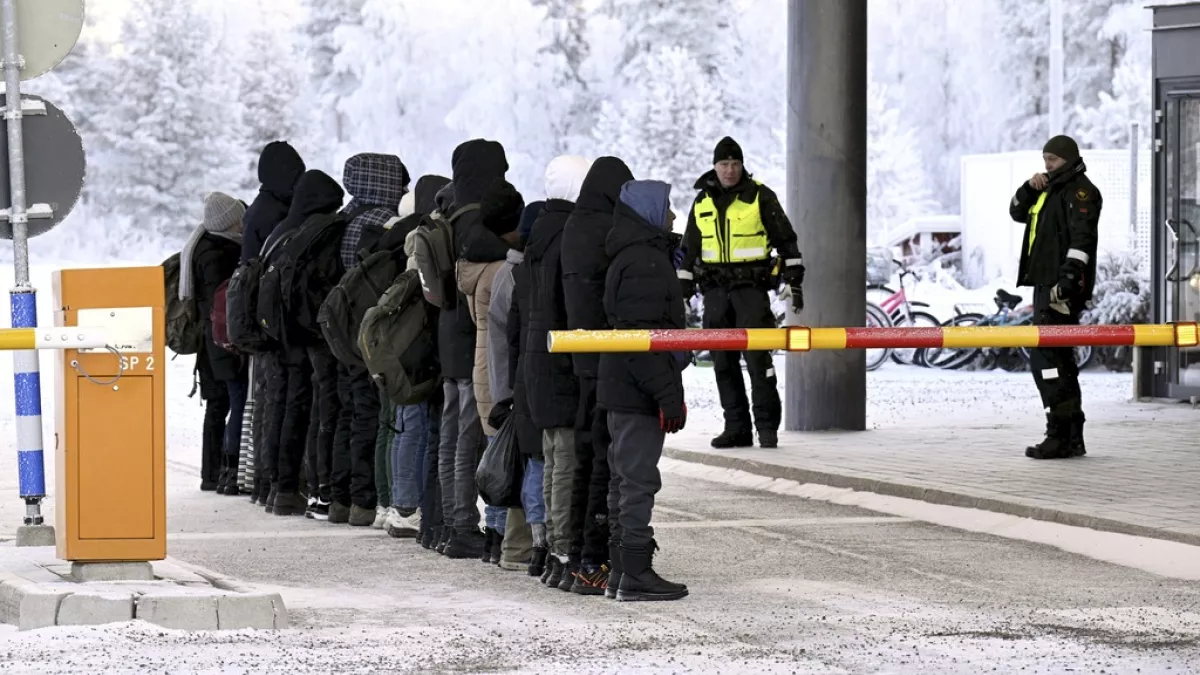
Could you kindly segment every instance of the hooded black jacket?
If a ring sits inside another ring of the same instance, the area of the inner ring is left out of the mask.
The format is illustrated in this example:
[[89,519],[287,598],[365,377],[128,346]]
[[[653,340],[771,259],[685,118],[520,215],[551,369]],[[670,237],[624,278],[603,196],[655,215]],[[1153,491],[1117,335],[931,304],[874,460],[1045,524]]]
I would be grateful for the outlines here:
[[568,322],[566,302],[563,292],[563,228],[576,207],[573,203],[559,199],[547,199],[543,210],[534,223],[525,250],[525,265],[529,271],[529,287],[527,291],[529,315],[524,366],[525,384],[531,416],[536,426],[542,430],[575,426],[579,403],[579,385],[569,354],[549,354],[547,342],[549,330],[567,330]]
[[[604,308],[613,329],[683,329],[686,325],[682,292],[671,257],[672,243],[666,232],[651,225],[627,205],[619,203],[615,214],[614,224],[607,241],[607,252],[613,261],[607,270]],[[598,401],[606,410],[658,416],[660,410],[683,405],[684,397],[680,363],[675,354],[668,352],[602,354],[600,359]]]
[[[461,144],[452,155],[452,180],[455,210],[471,204],[480,204],[493,182],[503,179],[508,167],[503,147],[498,142],[476,139]],[[476,331],[465,296],[459,292],[455,308],[439,313],[438,342],[443,377],[469,381],[473,378],[475,361]],[[459,217],[452,225],[454,231],[455,249],[459,258],[473,262],[486,262],[505,259],[508,248],[502,241],[483,226],[481,212],[475,209]]]
[[242,367],[242,357],[224,350],[213,342],[212,324],[210,317],[216,292],[221,283],[229,279],[237,268],[240,251],[240,245],[232,240],[206,232],[197,243],[192,255],[192,277],[194,281],[194,294],[199,314],[204,326],[204,353],[209,363],[212,375],[219,381],[233,381],[237,379]]
[[[609,328],[603,305],[606,273],[610,259],[606,249],[606,241],[613,226],[613,215],[622,185],[633,179],[632,173],[622,160],[612,157],[601,157],[594,162],[583,183],[574,210],[564,226],[561,245],[566,254],[562,256],[562,282],[566,308],[568,329],[602,330]],[[598,378],[600,354],[573,354],[574,373],[580,378]]]
[[530,314],[528,292],[530,284],[530,276],[527,261],[513,268],[513,292],[506,329],[509,348],[509,379],[513,387],[513,413],[519,448],[523,455],[539,461],[544,461],[541,430],[533,423],[528,403],[528,390],[525,383],[524,364],[527,357],[527,345]]
[[258,168],[258,175],[262,186],[259,193],[244,215],[244,231],[239,262],[243,263],[259,255],[265,242],[277,226],[288,214],[297,182],[306,170],[305,163],[292,146],[285,142],[277,141],[268,144],[261,153]]
[[1014,221],[1025,223],[1018,274],[1018,285],[1053,287],[1062,279],[1064,268],[1072,257],[1085,269],[1082,292],[1079,301],[1091,300],[1095,282],[1098,239],[1098,222],[1103,203],[1100,192],[1086,175],[1086,166],[1082,160],[1076,160],[1052,176],[1046,189],[1047,199],[1039,215],[1037,229],[1031,251],[1029,244],[1032,219],[1030,211],[1042,194],[1026,182],[1019,187],[1010,204],[1010,215]]
[[[345,193],[335,180],[327,174],[318,170],[306,171],[296,185],[294,197],[287,215],[278,225],[264,243],[264,250],[270,247],[284,235],[303,226],[311,215],[336,213],[342,206]],[[276,255],[279,251],[272,251],[271,259]]]

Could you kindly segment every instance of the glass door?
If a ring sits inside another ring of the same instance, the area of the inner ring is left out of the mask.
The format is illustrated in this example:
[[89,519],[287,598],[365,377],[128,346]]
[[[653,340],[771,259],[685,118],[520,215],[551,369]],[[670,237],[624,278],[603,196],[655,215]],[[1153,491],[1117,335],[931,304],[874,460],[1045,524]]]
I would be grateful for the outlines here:
[[[1164,226],[1167,230],[1166,267],[1166,321],[1200,322],[1200,199],[1200,95],[1169,95],[1166,104],[1165,164],[1164,181]],[[1200,349],[1172,350],[1170,367],[1180,394],[1190,396],[1200,393]]]

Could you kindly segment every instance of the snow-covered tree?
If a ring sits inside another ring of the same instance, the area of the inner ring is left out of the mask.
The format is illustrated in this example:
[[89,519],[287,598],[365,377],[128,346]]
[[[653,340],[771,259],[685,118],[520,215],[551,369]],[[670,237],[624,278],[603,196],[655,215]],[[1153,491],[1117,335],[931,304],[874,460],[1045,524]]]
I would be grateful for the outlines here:
[[[359,88],[361,84],[346,65],[337,65],[337,57],[346,41],[346,32],[361,24],[361,11],[366,0],[301,0],[306,12],[298,27],[298,34],[308,62],[310,103],[323,113],[322,128],[318,131],[324,147],[329,151],[348,140],[350,122],[340,110],[339,100]],[[398,3],[394,0],[388,4],[394,6]],[[379,45],[382,50],[386,51],[386,45]]]
[[297,60],[290,37],[268,27],[257,27],[250,32],[240,59],[243,65],[240,71],[240,101],[244,109],[242,128],[246,171],[240,187],[250,193],[258,187],[257,165],[262,149],[271,141],[286,140],[296,145],[306,130],[301,123],[313,120],[304,113],[308,108],[297,94],[301,91],[302,73],[296,66]]
[[539,69],[549,73],[552,86],[560,93],[552,125],[556,155],[579,151],[584,144],[579,136],[586,136],[594,123],[598,111],[597,94],[594,87],[595,83],[587,66],[592,53],[588,28],[589,11],[584,0],[531,0],[532,5],[544,9],[543,29],[548,35],[538,54]]
[[1082,323],[1095,324],[1134,324],[1148,322],[1150,315],[1151,289],[1147,267],[1134,252],[1105,254],[1098,261],[1091,308],[1085,311],[1081,317]]
[[898,109],[892,106],[889,100],[887,87],[872,82],[869,87],[868,100],[867,209],[867,240],[875,245],[887,245],[885,239],[889,231],[915,216],[926,215],[935,210],[936,202],[932,199],[920,157],[920,151],[914,132],[902,125]]
[[112,103],[97,115],[96,126],[103,131],[105,145],[111,149],[105,163],[96,171],[106,212],[130,218],[139,227],[174,240],[184,237],[199,220],[204,193],[213,190],[234,190],[244,169],[237,89],[221,78],[223,54],[230,47],[215,37],[212,25],[194,0],[145,0],[132,6],[121,30],[124,49],[117,64],[121,76],[113,82]]
[[1076,136],[1083,146],[1095,148],[1123,148],[1128,146],[1130,137],[1130,123],[1136,121],[1141,125],[1140,140],[1142,145],[1148,148],[1153,135],[1151,113],[1153,98],[1151,73],[1151,49],[1150,30],[1153,14],[1138,3],[1113,6],[1101,33],[1105,38],[1121,41],[1123,55],[1112,77],[1111,92],[1100,91],[1097,104],[1089,107],[1079,107],[1076,113],[1079,120]]
[[699,175],[711,168],[713,147],[722,136],[721,120],[707,104],[715,94],[716,89],[701,67],[683,47],[660,49],[648,59],[643,79],[638,81],[635,89],[623,102],[604,104],[597,129],[597,138],[608,145],[614,154],[624,159],[636,177],[666,181],[673,186],[672,201],[677,213],[685,213],[694,198],[693,184]]

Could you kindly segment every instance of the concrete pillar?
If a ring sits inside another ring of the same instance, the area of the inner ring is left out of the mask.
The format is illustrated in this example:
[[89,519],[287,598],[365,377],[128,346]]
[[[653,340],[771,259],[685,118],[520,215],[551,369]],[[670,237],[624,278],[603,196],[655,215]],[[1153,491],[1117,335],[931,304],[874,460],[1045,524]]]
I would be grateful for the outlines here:
[[[806,263],[805,310],[791,322],[811,326],[863,326],[865,321],[866,206],[867,0],[789,0],[788,61],[788,167],[787,206]],[[866,387],[865,352],[859,350],[798,353],[788,355],[785,421],[787,430],[864,430],[866,421]]]

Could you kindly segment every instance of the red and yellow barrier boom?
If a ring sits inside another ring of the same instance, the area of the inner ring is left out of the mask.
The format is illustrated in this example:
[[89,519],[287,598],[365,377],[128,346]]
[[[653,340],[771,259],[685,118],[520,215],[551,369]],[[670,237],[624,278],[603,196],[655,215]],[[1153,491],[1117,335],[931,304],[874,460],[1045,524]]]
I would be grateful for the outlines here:
[[1125,325],[954,327],[870,327],[824,328],[792,327],[773,329],[725,329],[550,331],[548,339],[548,350],[553,353],[599,353],[667,351],[809,351],[814,350],[947,348],[951,349],[1065,347],[1087,346],[1194,347],[1200,345],[1200,333],[1197,323]]

